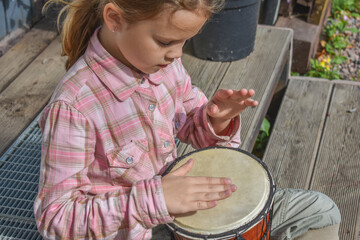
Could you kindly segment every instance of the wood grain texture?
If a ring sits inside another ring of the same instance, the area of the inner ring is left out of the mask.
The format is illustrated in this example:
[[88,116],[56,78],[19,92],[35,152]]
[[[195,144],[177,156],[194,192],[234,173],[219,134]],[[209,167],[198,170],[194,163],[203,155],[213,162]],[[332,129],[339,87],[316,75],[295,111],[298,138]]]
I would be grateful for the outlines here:
[[0,58],[0,94],[31,62],[51,43],[51,42],[58,35],[55,29],[54,22],[46,18],[44,18],[25,35],[22,40],[9,50],[5,55]]
[[289,55],[292,33],[288,30],[264,27],[258,28],[254,51],[249,57],[243,60],[232,62],[219,88],[228,88],[237,89],[246,88],[255,90],[255,94],[254,98],[259,101],[259,105],[255,108],[247,108],[242,114],[241,138],[242,140],[241,149],[251,151],[255,142],[257,136],[262,122],[269,107],[274,91],[284,69],[286,64],[289,60]]
[[[237,61],[229,62],[214,62],[199,59],[188,54],[183,55],[183,63],[192,78],[192,83],[202,89],[209,99],[219,88],[239,89],[244,88],[253,88],[256,92],[255,97],[260,103],[258,107],[244,111],[242,115],[242,143],[241,148],[250,151],[256,139],[259,129],[270,103],[273,92],[286,64],[289,60],[289,56],[292,34],[291,30],[260,26],[258,27],[254,50],[248,57]],[[180,156],[194,149],[181,143],[178,149],[178,155]]]
[[284,97],[273,128],[263,159],[273,176],[278,187],[302,188],[306,188],[310,179],[319,143],[323,125],[331,92],[331,81],[316,81],[296,79],[291,79]]
[[9,145],[35,117],[42,109],[49,99],[59,81],[65,73],[65,58],[60,56],[61,50],[60,38],[58,37],[17,77],[15,81],[0,94],[0,126],[4,126],[0,135],[0,156]]
[[330,104],[322,138],[311,184],[311,189],[317,190],[326,194],[336,202],[340,209],[342,216],[342,222],[340,226],[340,235],[342,240],[358,240],[359,235],[360,195],[360,129],[359,125],[360,113],[360,86],[345,84],[339,82],[334,85],[333,93]]

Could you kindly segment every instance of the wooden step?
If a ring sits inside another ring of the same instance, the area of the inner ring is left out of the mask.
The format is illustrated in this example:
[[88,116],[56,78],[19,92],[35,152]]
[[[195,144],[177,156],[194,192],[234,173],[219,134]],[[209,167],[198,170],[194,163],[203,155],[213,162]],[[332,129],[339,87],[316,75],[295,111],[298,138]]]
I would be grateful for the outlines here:
[[331,81],[320,79],[299,77],[290,79],[289,83],[274,125],[263,159],[272,173],[278,187],[300,188],[317,190],[326,194],[336,202],[342,214],[342,222],[340,226],[340,239],[352,240],[357,239],[359,233],[360,199],[360,150],[359,146],[360,136],[359,117],[360,119],[360,83],[345,81]]
[[322,27],[319,25],[312,24],[298,18],[294,17],[279,17],[279,18],[276,24],[277,27],[283,27],[290,28],[294,30],[293,52],[292,67],[292,71],[297,72],[303,74],[307,72],[310,66],[310,58],[315,57],[320,38]]
[[[61,57],[61,48],[60,37],[57,37],[42,53],[33,60],[29,66],[24,69],[21,73],[0,95],[0,124],[1,128],[0,141],[0,156],[29,123],[30,123],[46,104],[59,81],[65,73],[65,57]],[[0,68],[4,68],[3,64]]]
[[50,21],[48,18],[45,18],[36,25],[13,47],[4,55],[0,59],[0,93],[30,64],[56,37],[58,35],[54,21]]
[[[215,62],[202,60],[188,54],[184,54],[183,59],[183,63],[192,78],[193,84],[199,86],[204,92],[209,99],[218,88],[228,88],[232,89],[251,88],[255,90],[255,99],[259,101],[259,105],[255,108],[251,109],[246,109],[242,114],[242,125],[241,129],[242,143],[241,148],[245,150],[251,151],[268,108],[277,84],[286,85],[290,71],[291,47],[292,33],[291,29],[280,28],[264,26],[258,26],[254,50],[248,57],[237,61],[229,62]],[[179,156],[194,150],[192,147],[181,143],[177,151]]]

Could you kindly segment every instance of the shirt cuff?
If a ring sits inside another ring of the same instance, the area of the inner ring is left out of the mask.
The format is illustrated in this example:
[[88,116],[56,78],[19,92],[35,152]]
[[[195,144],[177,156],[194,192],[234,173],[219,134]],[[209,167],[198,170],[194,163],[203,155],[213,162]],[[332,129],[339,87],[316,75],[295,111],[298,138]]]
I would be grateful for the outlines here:
[[217,140],[221,140],[225,142],[224,145],[226,145],[231,141],[235,141],[240,143],[240,130],[241,122],[240,115],[237,116],[232,119],[230,123],[231,125],[228,130],[226,135],[224,136],[220,136],[216,134],[213,128],[209,117],[207,113],[205,108],[203,108],[203,114],[202,112],[204,123],[205,129],[206,131],[211,133],[212,137]]
[[148,228],[152,228],[160,224],[163,224],[171,222],[175,219],[170,215],[167,209],[161,183],[161,176],[155,176],[154,178],[147,180],[141,181],[136,184],[138,199],[139,209],[140,215],[144,224]]

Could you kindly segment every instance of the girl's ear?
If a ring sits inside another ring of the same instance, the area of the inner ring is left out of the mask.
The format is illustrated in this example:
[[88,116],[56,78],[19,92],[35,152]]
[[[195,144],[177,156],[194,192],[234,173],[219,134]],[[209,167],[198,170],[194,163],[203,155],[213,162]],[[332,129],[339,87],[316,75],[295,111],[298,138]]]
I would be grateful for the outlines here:
[[123,18],[121,9],[114,4],[112,3],[107,3],[104,8],[103,15],[104,23],[110,31],[114,32],[120,30],[125,24],[124,18]]

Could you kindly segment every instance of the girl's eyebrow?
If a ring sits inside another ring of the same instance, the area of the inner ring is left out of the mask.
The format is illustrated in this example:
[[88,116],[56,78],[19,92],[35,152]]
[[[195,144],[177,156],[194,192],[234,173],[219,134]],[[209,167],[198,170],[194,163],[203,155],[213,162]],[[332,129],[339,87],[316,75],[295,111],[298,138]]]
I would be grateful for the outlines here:
[[179,39],[174,39],[160,36],[156,35],[154,37],[158,40],[160,40],[166,42],[172,42],[176,43],[177,42],[181,42],[185,40]]

